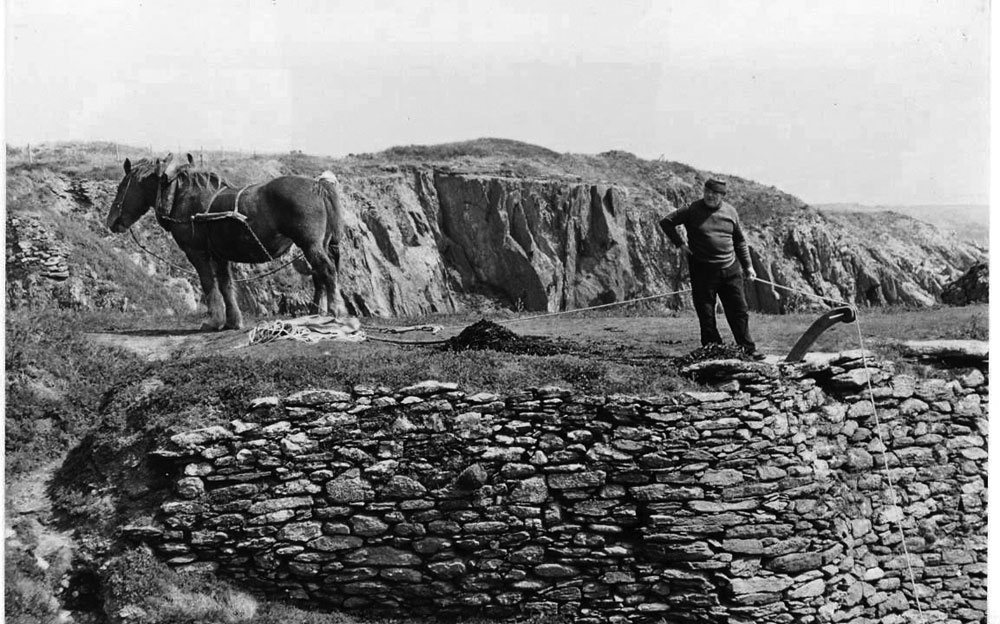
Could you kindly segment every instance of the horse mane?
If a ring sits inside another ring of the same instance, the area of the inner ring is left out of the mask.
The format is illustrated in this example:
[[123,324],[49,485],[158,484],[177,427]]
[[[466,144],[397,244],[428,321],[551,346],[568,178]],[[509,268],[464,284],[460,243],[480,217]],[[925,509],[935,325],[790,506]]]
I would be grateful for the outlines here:
[[200,189],[217,190],[221,188],[236,188],[227,180],[217,173],[210,171],[204,171],[193,169],[189,166],[185,166],[178,171],[177,177],[182,179]]
[[129,174],[139,179],[143,179],[156,173],[156,163],[155,163],[147,158],[142,158],[137,161],[131,163],[131,167]]

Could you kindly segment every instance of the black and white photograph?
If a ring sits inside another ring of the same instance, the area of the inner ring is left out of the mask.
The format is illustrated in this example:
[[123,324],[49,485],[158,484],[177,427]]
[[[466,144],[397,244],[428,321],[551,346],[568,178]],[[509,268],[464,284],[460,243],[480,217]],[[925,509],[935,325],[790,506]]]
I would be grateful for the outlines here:
[[4,622],[19,624],[985,624],[997,618],[988,600],[988,499],[991,144],[991,33],[998,24],[988,0],[170,0],[7,0],[4,6],[5,218]]

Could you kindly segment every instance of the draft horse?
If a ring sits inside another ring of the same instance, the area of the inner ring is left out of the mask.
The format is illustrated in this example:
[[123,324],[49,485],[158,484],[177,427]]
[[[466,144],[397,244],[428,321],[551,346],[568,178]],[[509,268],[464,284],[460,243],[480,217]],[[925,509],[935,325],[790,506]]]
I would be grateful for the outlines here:
[[205,296],[209,318],[202,326],[202,330],[239,329],[244,325],[236,297],[231,263],[263,263],[284,256],[293,244],[301,250],[311,269],[314,288],[313,306],[317,314],[327,315],[332,307],[335,315],[347,314],[340,292],[338,278],[340,260],[339,247],[343,226],[339,185],[332,173],[327,172],[315,179],[302,176],[280,176],[269,181],[235,188],[216,173],[195,169],[192,155],[188,154],[186,163],[169,154],[164,161],[142,159],[133,164],[127,158],[124,162],[125,173],[106,219],[107,228],[116,233],[125,232],[152,207],[158,224],[168,231],[196,270]]

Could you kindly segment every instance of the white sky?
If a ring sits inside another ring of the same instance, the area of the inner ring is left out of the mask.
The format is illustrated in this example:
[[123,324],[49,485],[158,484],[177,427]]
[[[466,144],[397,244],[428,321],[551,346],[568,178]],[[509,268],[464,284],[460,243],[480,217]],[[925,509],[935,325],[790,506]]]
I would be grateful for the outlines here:
[[989,3],[985,0],[406,0],[192,0],[6,0],[5,142],[16,145],[61,140],[105,140],[160,150],[239,149],[267,152],[295,149],[318,155],[376,152],[395,145],[430,144],[486,137],[510,138],[565,152],[592,154],[618,148],[648,159],[660,157],[777,186],[811,203],[854,201],[869,204],[987,203],[989,199]]

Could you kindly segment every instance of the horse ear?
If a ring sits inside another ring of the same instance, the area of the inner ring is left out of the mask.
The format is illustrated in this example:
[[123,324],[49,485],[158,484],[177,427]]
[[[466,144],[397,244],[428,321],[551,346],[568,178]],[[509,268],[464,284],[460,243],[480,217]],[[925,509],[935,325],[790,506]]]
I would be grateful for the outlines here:
[[131,162],[129,158],[126,158],[123,166],[125,174],[127,175],[130,173],[132,166]]
[[189,163],[189,164],[193,165],[194,164],[194,160],[192,155],[191,153],[187,153],[187,159]]

